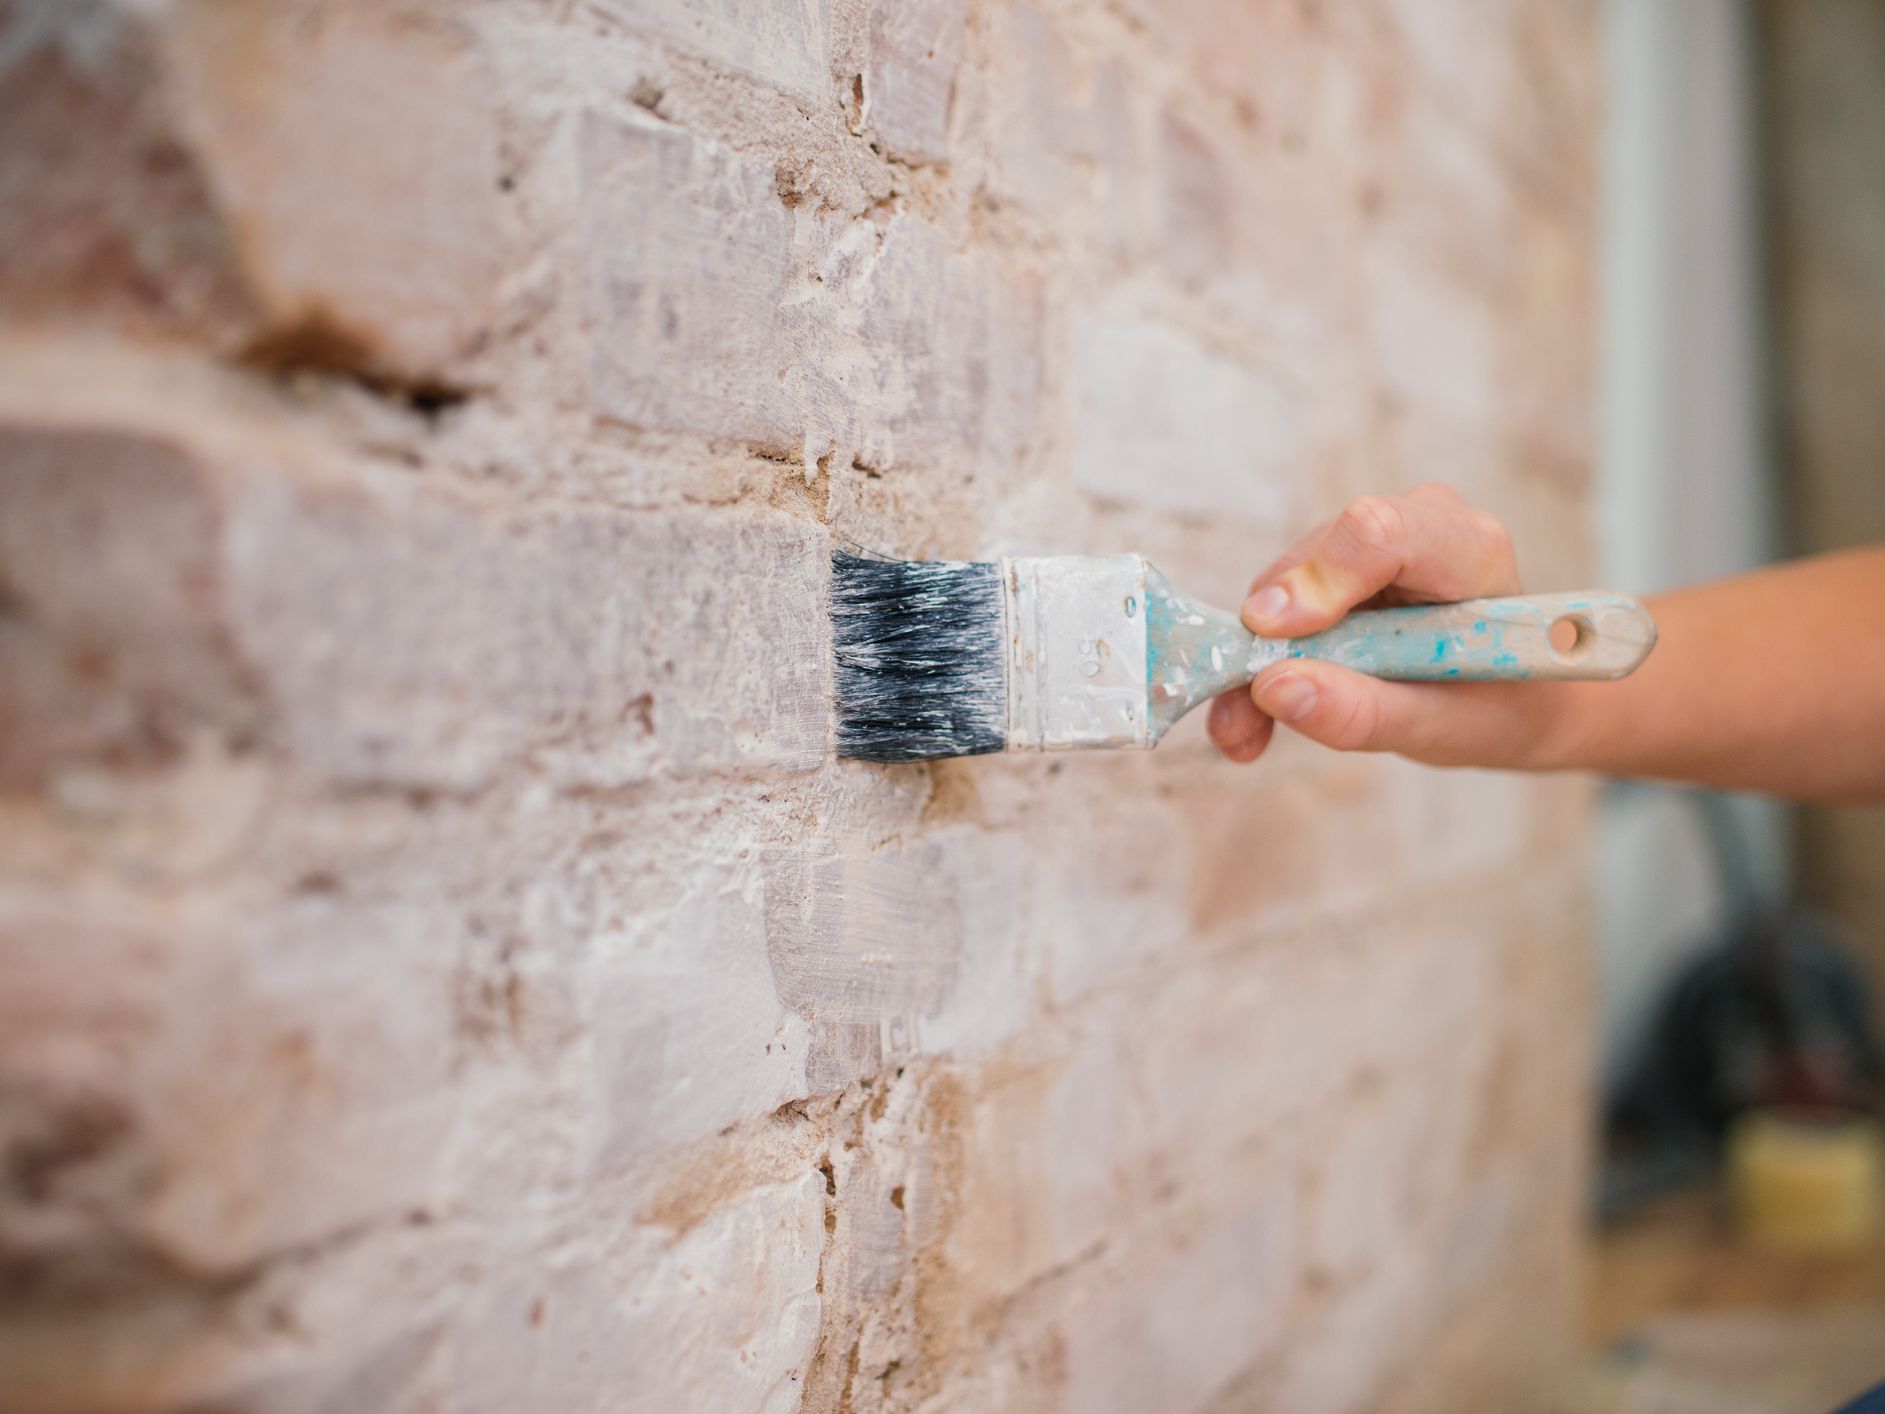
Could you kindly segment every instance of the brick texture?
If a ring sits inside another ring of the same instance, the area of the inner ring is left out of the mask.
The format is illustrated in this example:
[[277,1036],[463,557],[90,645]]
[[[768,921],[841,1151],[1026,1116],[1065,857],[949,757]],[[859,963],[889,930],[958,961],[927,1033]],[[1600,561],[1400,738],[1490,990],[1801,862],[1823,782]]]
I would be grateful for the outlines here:
[[1154,754],[877,767],[831,759],[826,564],[834,545],[912,556],[1141,550],[1195,591],[1229,603],[1286,539],[1354,494],[1449,478],[1514,524],[1538,589],[1582,573],[1594,59],[1588,7],[1428,3],[605,0],[584,4],[12,0],[0,17],[0,1407],[25,1414],[239,1411],[1339,1411],[1546,1408],[1574,1334],[1586,1036],[1582,787],[1324,756],[1287,740],[1252,774],[1227,768],[1190,722]]

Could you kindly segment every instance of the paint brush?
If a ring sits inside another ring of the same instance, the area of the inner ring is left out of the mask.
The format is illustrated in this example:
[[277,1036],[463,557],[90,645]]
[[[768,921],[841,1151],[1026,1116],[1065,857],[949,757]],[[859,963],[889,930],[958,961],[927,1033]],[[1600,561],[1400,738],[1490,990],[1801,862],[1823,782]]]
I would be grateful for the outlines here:
[[831,590],[838,755],[856,760],[909,761],[996,752],[1152,747],[1181,716],[1223,691],[1248,684],[1264,667],[1286,658],[1317,658],[1386,679],[1446,682],[1618,678],[1635,669],[1656,641],[1654,621],[1636,600],[1609,591],[1515,596],[1353,613],[1328,630],[1296,639],[1269,639],[1250,634],[1237,616],[1187,598],[1140,555],[1007,558],[993,562],[877,560],[840,553],[833,556]]

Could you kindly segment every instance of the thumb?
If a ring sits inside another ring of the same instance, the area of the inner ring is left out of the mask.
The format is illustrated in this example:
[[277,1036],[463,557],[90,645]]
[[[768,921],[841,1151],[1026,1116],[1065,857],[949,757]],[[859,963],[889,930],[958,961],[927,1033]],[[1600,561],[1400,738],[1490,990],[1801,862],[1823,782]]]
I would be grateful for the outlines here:
[[1541,684],[1441,684],[1385,681],[1327,663],[1304,659],[1273,664],[1252,683],[1252,697],[1262,712],[1299,734],[1338,751],[1390,751],[1433,764],[1504,766],[1526,764],[1538,734],[1536,708],[1542,704]]

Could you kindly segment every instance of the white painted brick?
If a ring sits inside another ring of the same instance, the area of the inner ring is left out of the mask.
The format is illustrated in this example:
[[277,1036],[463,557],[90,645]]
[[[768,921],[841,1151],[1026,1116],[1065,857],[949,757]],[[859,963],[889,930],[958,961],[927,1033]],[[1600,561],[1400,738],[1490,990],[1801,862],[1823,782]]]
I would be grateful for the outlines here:
[[37,903],[30,894],[6,900],[0,947],[9,980],[0,1072],[9,1084],[40,1095],[43,1114],[109,1115],[102,1144],[67,1175],[74,1187],[52,1192],[44,1222],[57,1234],[62,1202],[109,1212],[115,1231],[190,1271],[225,1275],[285,1246],[319,1241],[348,1226],[434,1205],[443,1191],[440,1160],[452,1117],[449,960],[425,950],[426,933],[396,912],[354,912],[337,928],[320,896],[241,929],[209,910],[163,919]]
[[765,859],[766,943],[779,998],[799,1016],[820,1025],[876,1029],[890,1054],[982,1055],[1027,1027],[1036,962],[1013,912],[1032,887],[1007,841],[972,830],[944,830],[912,842],[863,852],[841,845],[827,854],[801,845],[769,849]]
[[782,1000],[812,1020],[848,1024],[879,1025],[934,1013],[955,983],[963,944],[959,883],[948,854],[925,839],[906,849],[887,849],[857,857],[848,852],[807,860],[802,849],[781,847],[768,852],[766,863],[767,938]]
[[1293,508],[1289,474],[1302,452],[1303,431],[1285,385],[1205,345],[1196,335],[1147,311],[1139,295],[1127,290],[1080,316],[1074,327],[1072,381],[1073,436],[1070,457],[1076,485],[1094,495],[1137,510],[1217,521],[1229,520],[1281,535]]
[[993,7],[990,19],[1002,65],[990,90],[987,120],[991,131],[1002,135],[989,154],[991,190],[1050,221],[1064,220],[1075,204],[1083,179],[1082,161],[1092,155],[1092,135],[1086,109],[1090,96],[1075,51],[1047,15],[1029,4],[1013,3]]
[[[829,543],[816,527],[766,512],[634,514],[586,507],[493,516],[470,499],[393,482],[314,488],[264,442],[235,452],[156,430],[147,435],[95,435],[58,425],[17,429],[0,476],[8,539],[20,545],[17,593],[33,608],[33,626],[0,635],[0,650],[25,670],[11,699],[26,736],[10,742],[16,772],[64,752],[203,722],[275,735],[310,769],[347,778],[469,790],[526,755],[563,784],[623,785],[659,774],[754,768],[806,771],[825,757],[829,732],[828,623],[822,599]],[[78,537],[111,569],[98,575],[72,573],[70,559],[36,550]]]
[[1371,1406],[1388,1371],[1402,1355],[1413,1332],[1422,1324],[1424,1294],[1417,1259],[1404,1247],[1398,1245],[1386,1251],[1369,1275],[1357,1284],[1335,1293],[1315,1324],[1306,1331],[1296,1331],[1287,1345],[1282,1378],[1272,1398],[1275,1409],[1313,1411],[1317,1414],[1355,1414]]
[[[1203,1234],[1192,1246],[1151,1270],[1127,1274],[1065,1325],[1068,1408],[1087,1414],[1135,1414],[1152,1409],[1181,1414],[1205,1408],[1220,1389],[1277,1345],[1296,1276],[1292,1256],[1296,1211],[1292,1193],[1286,1188],[1260,1198],[1234,1218]],[[1321,1409],[1317,1404],[1282,1404],[1279,1409]]]
[[828,0],[598,0],[599,8],[694,55],[777,88],[811,106],[825,99],[831,86],[827,62],[830,23]]
[[1162,256],[1181,279],[1203,283],[1218,277],[1231,259],[1235,245],[1234,180],[1211,137],[1184,116],[1167,109],[1158,124],[1158,166],[1162,187]]
[[1517,774],[1481,771],[1437,771],[1397,759],[1384,763],[1391,806],[1402,818],[1399,826],[1406,838],[1423,841],[1419,866],[1430,878],[1444,871],[1488,874],[1521,857],[1528,850],[1533,784]]
[[1131,975],[1135,968],[1172,956],[1183,947],[1190,925],[1183,902],[1152,879],[1145,834],[1167,825],[1150,804],[1128,828],[1110,829],[1098,823],[1086,832],[1081,849],[1036,870],[1030,885],[1032,924],[1047,958],[1047,969],[1054,997],[1060,1005],[1072,1005],[1097,988]]
[[800,1407],[801,1386],[819,1331],[821,1305],[817,1287],[824,1228],[825,1191],[821,1174],[812,1172],[784,1183],[759,1188],[717,1210],[677,1240],[650,1228],[632,1227],[619,1236],[602,1233],[534,1258],[479,1300],[452,1340],[453,1407],[469,1414],[510,1414],[525,1409],[671,1414],[683,1408],[785,1414]]
[[766,929],[756,890],[738,888],[740,868],[724,859],[703,870],[705,880],[661,918],[634,920],[630,928],[595,936],[584,990],[604,1138],[600,1159],[609,1167],[709,1137],[738,1122],[762,1116],[806,1092],[810,1027],[781,1001],[768,955]]
[[[1198,971],[1171,981],[1148,1003],[1139,1064],[1144,1083],[1163,1100],[1148,1118],[1148,1142],[1202,1164],[1282,1124],[1317,1111],[1364,1073],[1392,1074],[1436,1050],[1457,1034],[1485,1028],[1496,1011],[1496,947],[1488,925],[1436,932],[1376,925],[1365,932],[1313,942],[1300,938],[1278,940],[1214,974]],[[1213,1075],[1209,1086],[1188,1084],[1186,1075]]]
[[1048,1052],[1034,1069],[1003,1076],[975,1102],[966,1123],[962,1215],[950,1236],[950,1250],[980,1301],[998,1305],[1054,1271],[1075,1268],[1132,1222],[1134,1195],[1155,1155],[1146,1137],[1148,1103],[1138,1085],[1132,1055],[1118,1043],[1119,1028],[1130,1025],[1132,1007],[1116,1004],[1092,1010],[1071,1037],[1035,1042]]
[[1479,6],[1457,0],[1386,0],[1383,8],[1405,42],[1421,81],[1490,137],[1508,116],[1514,93],[1514,20],[1521,7],[1513,5]]
[[964,38],[968,0],[881,0],[872,6],[866,92],[870,125],[891,150],[913,161],[936,163],[948,158],[949,126]]
[[94,322],[121,321],[137,332],[216,338],[240,337],[253,328],[254,305],[234,258],[231,233],[218,218],[206,173],[178,142],[177,118],[167,90],[161,36],[153,32],[145,8],[108,0],[23,0],[0,13],[0,128],[10,135],[0,156],[0,294],[11,318],[81,315]]
[[[1469,1033],[1441,1059],[1391,1072],[1380,1086],[1355,1103],[1327,1116],[1336,1133],[1320,1147],[1313,1164],[1316,1181],[1308,1207],[1309,1258],[1326,1274],[1338,1280],[1353,1280],[1373,1267],[1380,1253],[1406,1241],[1407,1232],[1424,1224],[1437,1200],[1456,1191],[1486,1082],[1488,1047],[1471,1045]],[[1479,1245],[1497,1242],[1496,1230],[1487,1232]]]
[[859,294],[862,347],[877,352],[870,362],[872,398],[861,410],[865,422],[854,435],[869,446],[875,424],[889,441],[878,455],[887,464],[905,447],[921,452],[955,446],[983,454],[996,469],[1007,470],[1026,436],[1039,379],[1036,350],[1039,314],[1032,291],[1001,278],[984,256],[960,250],[941,233],[909,217],[897,217],[884,230],[881,249]]
[[1366,306],[1373,364],[1383,385],[1406,405],[1425,416],[1443,418],[1478,430],[1494,420],[1500,404],[1495,314],[1485,299],[1405,250],[1378,242],[1366,264]]
[[585,237],[604,323],[596,336],[594,376],[598,406],[605,415],[634,425],[698,431],[795,447],[803,437],[783,383],[789,368],[775,328],[787,289],[791,223],[774,191],[772,173],[643,115],[621,118],[591,113],[581,119],[580,160],[585,188]]
[[1491,1283],[1512,1254],[1524,1227],[1523,1181],[1510,1165],[1501,1165],[1474,1180],[1457,1194],[1432,1260],[1435,1271],[1432,1286],[1439,1303],[1449,1306],[1469,1301]]
[[202,606],[205,567],[214,563],[218,527],[214,504],[202,490],[200,467],[186,451],[162,438],[127,435],[112,431],[19,423],[0,429],[0,558],[15,611],[0,619],[0,777],[22,782],[56,769],[62,761],[98,755],[160,756],[206,720],[237,732],[257,722],[261,705]]
[[1036,1019],[1035,1009],[1046,964],[1038,933],[1016,914],[1039,902],[1039,876],[1023,859],[1014,839],[1004,833],[958,827],[931,833],[957,880],[955,910],[963,935],[955,975],[937,1007],[919,1021],[918,1034],[922,1053],[970,1060],[994,1054],[1004,1043],[1029,1031]]
[[992,262],[906,214],[850,220],[788,209],[776,197],[772,170],[648,118],[586,117],[581,142],[592,278],[600,319],[594,350],[594,396],[604,416],[638,426],[744,439],[817,457],[834,447],[848,448],[879,468],[911,454],[964,453],[1005,467],[1026,437],[1038,380],[1039,311],[1033,292],[1000,274]]
[[[204,165],[243,270],[271,326],[259,338],[293,357],[356,364],[418,382],[446,380],[489,329],[502,254],[498,209],[497,135],[488,73],[466,30],[451,22],[415,23],[368,2],[329,6],[312,25],[288,7],[187,6],[177,14],[173,53],[184,124]],[[319,164],[297,161],[311,131],[320,133]]]
[[624,784],[663,770],[684,773],[742,767],[805,770],[824,757],[828,732],[824,537],[806,525],[774,516],[646,515],[572,510],[496,520],[451,497],[371,495],[306,499],[284,486],[257,486],[238,501],[228,533],[229,608],[237,641],[271,686],[293,752],[312,767],[343,777],[471,789],[508,760],[536,753],[566,783]]

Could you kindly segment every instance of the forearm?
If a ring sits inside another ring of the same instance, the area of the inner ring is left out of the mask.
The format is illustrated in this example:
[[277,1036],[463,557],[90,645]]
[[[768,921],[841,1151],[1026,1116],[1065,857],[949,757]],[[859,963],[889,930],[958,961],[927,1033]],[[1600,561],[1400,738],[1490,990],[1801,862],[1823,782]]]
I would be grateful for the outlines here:
[[1804,798],[1856,801],[1885,799],[1885,550],[1872,549],[1809,559],[1661,596],[1648,604],[1660,628],[1657,647],[1637,673],[1619,682],[1551,686],[1550,728],[1540,735],[1541,764],[1685,781]]

